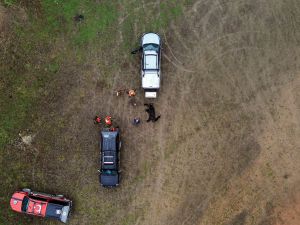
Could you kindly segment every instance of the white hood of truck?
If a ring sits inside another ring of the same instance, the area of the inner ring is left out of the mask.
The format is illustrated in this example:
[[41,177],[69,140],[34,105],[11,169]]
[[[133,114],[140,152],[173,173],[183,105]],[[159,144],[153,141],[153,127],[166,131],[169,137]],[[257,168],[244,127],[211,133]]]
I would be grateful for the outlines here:
[[159,77],[157,72],[155,71],[151,72],[147,71],[148,72],[145,72],[143,77],[142,78],[142,87],[145,89],[158,89],[160,86],[160,77]]
[[142,38],[142,46],[146,44],[155,44],[160,45],[160,37],[155,33],[146,33],[148,34],[144,34],[144,36]]

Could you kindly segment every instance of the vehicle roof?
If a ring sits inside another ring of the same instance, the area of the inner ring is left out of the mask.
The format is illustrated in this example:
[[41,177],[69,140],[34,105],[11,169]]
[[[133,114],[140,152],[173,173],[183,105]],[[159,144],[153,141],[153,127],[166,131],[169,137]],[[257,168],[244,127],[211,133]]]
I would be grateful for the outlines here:
[[147,33],[143,35],[142,38],[142,46],[146,44],[152,43],[160,45],[160,38],[158,34],[154,33]]
[[103,131],[101,132],[102,142],[102,151],[106,151],[106,150],[110,151],[112,150],[116,150],[116,140],[119,133],[118,130],[116,131]]
[[40,215],[45,216],[46,211],[48,204],[46,201],[40,200],[36,200],[29,197],[29,203],[28,201],[27,211],[25,212],[32,214],[40,216]]
[[157,52],[152,51],[148,51],[145,53],[144,60],[144,69],[158,69],[158,54],[155,53]]

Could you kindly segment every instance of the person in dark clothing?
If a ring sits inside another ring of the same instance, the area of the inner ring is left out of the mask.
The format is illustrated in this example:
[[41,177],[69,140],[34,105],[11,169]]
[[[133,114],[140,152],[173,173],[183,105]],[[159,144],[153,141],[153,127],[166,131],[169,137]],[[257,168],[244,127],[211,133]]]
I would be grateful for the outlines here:
[[133,119],[133,125],[137,125],[140,124],[141,120],[140,122],[140,118],[136,117]]
[[143,105],[149,107],[145,110],[149,115],[149,117],[147,121],[145,122],[151,122],[149,121],[155,122],[161,117],[160,114],[157,118],[156,115],[155,109],[152,103],[148,104],[145,104]]
[[74,21],[76,22],[80,22],[84,20],[84,16],[80,14],[76,14],[78,15],[74,16]]
[[138,48],[132,51],[131,50],[131,54],[135,54],[141,51],[142,51],[143,48],[142,47],[138,47]]
[[137,100],[134,98],[130,98],[128,102],[128,104],[134,107],[136,107],[138,104]]

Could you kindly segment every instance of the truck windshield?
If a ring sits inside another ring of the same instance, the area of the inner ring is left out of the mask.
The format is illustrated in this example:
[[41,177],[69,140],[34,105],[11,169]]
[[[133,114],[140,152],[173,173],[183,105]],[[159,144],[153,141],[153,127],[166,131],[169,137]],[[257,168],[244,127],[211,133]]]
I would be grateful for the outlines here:
[[24,197],[24,198],[22,202],[22,207],[21,208],[22,212],[26,212],[27,210],[28,204],[29,202],[29,198],[28,197]]
[[159,45],[155,44],[146,44],[143,46],[143,50],[146,51],[154,51],[158,52],[159,50]]
[[117,174],[116,171],[112,170],[104,170],[103,169],[102,174],[107,175],[116,175]]

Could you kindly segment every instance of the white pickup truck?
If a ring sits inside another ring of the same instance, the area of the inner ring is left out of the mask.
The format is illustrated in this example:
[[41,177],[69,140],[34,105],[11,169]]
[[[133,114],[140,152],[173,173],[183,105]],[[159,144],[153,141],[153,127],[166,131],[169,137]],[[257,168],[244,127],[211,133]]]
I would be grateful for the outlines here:
[[141,71],[142,83],[142,87],[145,91],[145,97],[148,98],[155,98],[157,97],[157,93],[160,87],[161,71],[160,66],[161,68],[161,41],[159,35],[155,33],[147,33],[142,36],[141,43],[142,56],[141,63]]

